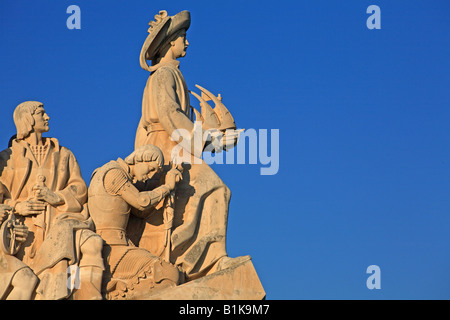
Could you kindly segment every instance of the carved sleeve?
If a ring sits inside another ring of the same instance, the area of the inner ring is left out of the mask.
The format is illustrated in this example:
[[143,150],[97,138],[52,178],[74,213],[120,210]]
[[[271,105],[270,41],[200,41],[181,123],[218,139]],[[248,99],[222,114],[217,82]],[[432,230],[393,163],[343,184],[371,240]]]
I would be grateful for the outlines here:
[[106,191],[111,194],[120,196],[131,206],[141,211],[148,209],[156,205],[170,193],[170,189],[164,185],[157,188],[151,191],[144,191],[140,192],[131,182],[123,171],[119,169],[111,169],[105,175],[103,183]]
[[120,193],[119,191],[123,188],[128,181],[128,179],[126,175],[122,170],[118,169],[110,169],[106,174],[103,181],[105,189],[107,192],[113,195],[116,195]]
[[183,86],[184,80],[179,77],[168,67],[162,67],[155,72],[151,84],[151,88],[153,103],[156,109],[158,118],[161,125],[168,134],[174,141],[178,141],[179,146],[191,154],[201,157],[201,153],[204,149],[203,130],[200,124],[196,122],[195,125],[184,112],[180,101],[183,101],[182,92],[177,92],[177,87]]
[[193,122],[192,122],[182,109],[179,93],[177,90],[177,82],[181,82],[181,79],[177,79],[175,74],[167,67],[161,67],[152,77],[151,86],[151,90],[160,123],[169,135],[172,135],[173,131],[177,129],[184,129],[191,133],[194,127]]
[[63,147],[61,152],[63,159],[58,170],[58,174],[65,175],[67,180],[65,184],[59,186],[55,191],[63,200],[65,202],[59,208],[60,211],[65,212],[74,212],[78,213],[83,210],[83,206],[87,201],[87,187],[85,182],[82,177],[78,163],[71,151]]
[[165,185],[163,185],[151,191],[146,191],[140,192],[139,197],[139,202],[142,207],[147,208],[152,207],[156,205],[170,193],[170,188]]

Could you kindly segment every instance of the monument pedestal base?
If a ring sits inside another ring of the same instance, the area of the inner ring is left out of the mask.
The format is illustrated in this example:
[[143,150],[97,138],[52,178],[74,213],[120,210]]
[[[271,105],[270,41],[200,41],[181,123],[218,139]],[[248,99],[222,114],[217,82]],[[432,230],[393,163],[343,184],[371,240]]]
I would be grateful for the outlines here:
[[136,300],[261,300],[265,298],[265,292],[252,263],[251,260],[242,263],[201,278],[197,279],[175,287],[164,289],[146,296],[130,296],[129,298]]

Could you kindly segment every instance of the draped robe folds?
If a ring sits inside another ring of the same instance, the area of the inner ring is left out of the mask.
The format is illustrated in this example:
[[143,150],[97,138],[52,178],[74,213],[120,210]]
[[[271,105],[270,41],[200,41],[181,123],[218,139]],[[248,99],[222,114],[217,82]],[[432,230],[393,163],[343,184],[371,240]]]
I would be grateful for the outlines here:
[[[227,254],[225,244],[228,210],[231,193],[229,189],[209,166],[202,160],[192,155],[192,147],[203,149],[204,145],[198,146],[197,141],[189,141],[183,140],[181,144],[184,155],[189,155],[190,164],[184,166],[183,180],[177,184],[175,195],[174,222],[171,238],[172,244],[171,262],[182,267],[188,277],[192,279],[207,273],[212,265]],[[142,106],[142,117],[137,130],[135,148],[149,143],[158,146],[163,152],[166,166],[171,161],[173,147],[179,149],[176,142],[171,139],[172,133],[179,128],[191,133],[194,129],[194,124],[190,118],[190,110],[189,93],[183,76],[178,68],[178,60],[171,63],[160,64],[156,71],[151,74],[144,90]],[[158,255],[164,251],[164,225],[162,215],[163,207],[158,212],[152,215],[147,220],[138,245],[147,249],[151,252]]]
[[29,266],[40,279],[40,283],[37,291],[43,299],[60,299],[68,297],[71,293],[67,286],[67,269],[69,265],[78,264],[80,257],[80,246],[89,236],[93,235],[92,227],[87,208],[87,186],[82,178],[79,166],[72,152],[66,148],[59,145],[58,139],[53,138],[44,138],[49,149],[40,165],[35,158],[28,144],[24,141],[13,140],[11,147],[2,151],[0,155],[0,181],[9,190],[4,202],[12,207],[17,203],[33,198],[33,192],[31,188],[38,183],[40,175],[45,177],[45,185],[64,200],[64,204],[56,207],[47,204],[46,212],[38,215],[22,216],[19,218],[29,229],[27,240],[23,243],[16,257]]

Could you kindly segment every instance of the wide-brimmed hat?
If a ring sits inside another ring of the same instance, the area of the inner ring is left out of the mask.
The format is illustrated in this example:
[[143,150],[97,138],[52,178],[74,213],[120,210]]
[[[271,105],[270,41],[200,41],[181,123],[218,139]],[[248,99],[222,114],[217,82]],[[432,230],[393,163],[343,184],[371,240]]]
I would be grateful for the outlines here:
[[191,20],[189,11],[182,11],[173,16],[168,16],[166,10],[162,10],[155,16],[155,20],[149,23],[150,27],[148,30],[149,34],[146,39],[141,50],[140,57],[140,64],[143,69],[150,70],[146,60],[153,60],[158,51],[167,40],[177,32],[183,29],[187,31],[190,26]]

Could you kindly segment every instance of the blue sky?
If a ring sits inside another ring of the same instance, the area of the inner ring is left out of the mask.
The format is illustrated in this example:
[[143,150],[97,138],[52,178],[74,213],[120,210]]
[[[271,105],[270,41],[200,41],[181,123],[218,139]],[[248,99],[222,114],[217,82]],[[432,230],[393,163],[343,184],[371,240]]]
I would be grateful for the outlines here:
[[[148,75],[139,65],[139,52],[147,34],[148,22],[163,8],[171,15],[183,10],[191,11],[192,23],[187,35],[190,44],[186,57],[181,60],[181,69],[191,90],[196,83],[223,96],[223,101],[233,114],[239,128],[261,130],[279,130],[279,171],[274,175],[260,175],[261,163],[212,165],[232,191],[227,244],[229,256],[250,255],[269,299],[450,299],[450,240],[450,74],[449,1],[322,0],[312,1],[234,1],[147,1],[59,0],[45,1],[1,0],[0,5],[0,145],[5,149],[10,136],[16,132],[11,116],[16,105],[27,100],[42,101],[50,117],[50,134],[75,153],[87,184],[93,170],[110,160],[126,156],[133,150],[136,127],[140,117],[142,94]],[[66,8],[74,3],[81,8],[81,30],[68,30]],[[381,8],[381,30],[368,30],[366,8],[373,3]],[[366,268],[377,264],[381,270],[381,289],[368,290]],[[191,105],[199,107],[192,96]]]

